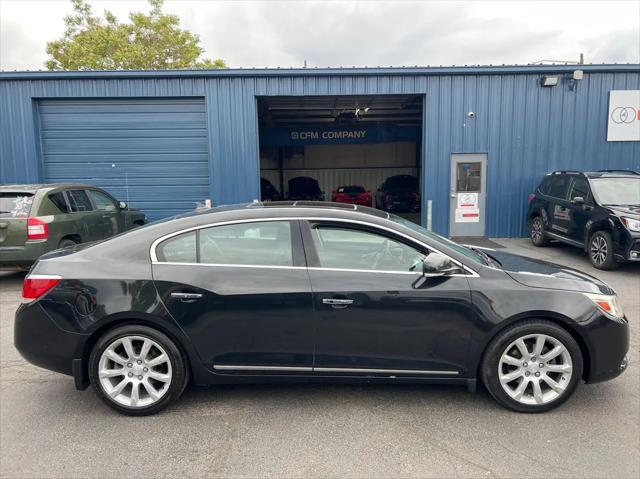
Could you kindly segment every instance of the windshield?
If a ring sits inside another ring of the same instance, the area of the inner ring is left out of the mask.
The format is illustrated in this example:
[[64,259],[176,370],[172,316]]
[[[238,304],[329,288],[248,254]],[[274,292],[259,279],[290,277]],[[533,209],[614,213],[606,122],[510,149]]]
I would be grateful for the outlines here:
[[475,251],[434,233],[419,225],[396,215],[390,215],[389,219],[394,222],[407,227],[423,236],[427,237],[427,238],[443,245],[463,255],[480,264],[486,264],[481,255]]
[[25,218],[29,216],[30,211],[33,200],[33,195],[29,193],[0,193],[0,218]]
[[636,178],[604,178],[592,179],[591,183],[594,195],[600,204],[605,205],[640,205],[640,177]]

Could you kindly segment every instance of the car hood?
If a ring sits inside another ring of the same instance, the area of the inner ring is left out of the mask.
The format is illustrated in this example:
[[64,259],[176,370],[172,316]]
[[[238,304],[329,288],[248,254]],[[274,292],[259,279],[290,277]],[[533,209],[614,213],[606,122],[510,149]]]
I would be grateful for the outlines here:
[[621,205],[619,206],[608,206],[608,208],[617,214],[633,218],[634,219],[640,219],[640,206],[636,205]]
[[549,262],[521,256],[496,250],[483,250],[490,256],[500,262],[503,269],[512,279],[528,287],[585,292],[599,294],[614,294],[612,288],[605,283],[594,277],[580,271]]

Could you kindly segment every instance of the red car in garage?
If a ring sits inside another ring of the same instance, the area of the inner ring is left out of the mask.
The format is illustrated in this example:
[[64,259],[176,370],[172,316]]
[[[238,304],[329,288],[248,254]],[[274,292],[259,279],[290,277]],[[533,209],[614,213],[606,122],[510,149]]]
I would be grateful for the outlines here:
[[371,192],[366,190],[363,186],[341,186],[332,192],[332,202],[347,203],[368,206],[372,206],[372,197]]

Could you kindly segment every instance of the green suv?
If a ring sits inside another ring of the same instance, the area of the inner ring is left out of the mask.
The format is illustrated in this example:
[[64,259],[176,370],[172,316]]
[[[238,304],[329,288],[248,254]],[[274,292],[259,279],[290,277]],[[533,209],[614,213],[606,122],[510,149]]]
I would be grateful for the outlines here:
[[130,210],[126,203],[117,201],[105,191],[93,186],[78,184],[51,184],[47,185],[0,185],[0,270],[13,270],[28,269],[38,257],[47,252],[81,243],[102,240],[146,223],[145,213],[135,210]]

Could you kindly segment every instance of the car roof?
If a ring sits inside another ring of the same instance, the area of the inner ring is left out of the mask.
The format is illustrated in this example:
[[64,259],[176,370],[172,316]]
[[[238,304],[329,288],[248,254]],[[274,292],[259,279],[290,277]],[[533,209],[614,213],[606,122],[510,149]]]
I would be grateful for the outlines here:
[[97,186],[79,183],[51,183],[49,184],[12,184],[0,185],[0,192],[7,192],[34,193],[43,189],[49,190],[61,188],[98,188]]
[[362,214],[378,218],[387,219],[390,217],[389,213],[373,208],[357,205],[333,202],[315,201],[281,201],[267,202],[253,201],[255,202],[230,205],[225,205],[209,208],[203,208],[176,216],[169,219],[174,219],[196,217],[203,217],[207,215],[214,215],[222,213],[237,213],[244,216],[247,211],[267,211],[282,217],[323,215],[333,213],[337,214],[347,212]]
[[606,169],[608,170],[590,171],[580,171],[564,170],[554,171],[548,175],[557,175],[561,174],[574,175],[583,175],[589,178],[599,178],[622,177],[631,177],[633,178],[640,177],[640,172],[635,171],[631,170],[626,170]]
[[640,173],[634,171],[628,170],[602,170],[604,171],[590,172],[586,172],[583,174],[589,178],[596,178],[619,177],[633,177],[640,178]]

